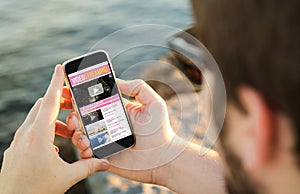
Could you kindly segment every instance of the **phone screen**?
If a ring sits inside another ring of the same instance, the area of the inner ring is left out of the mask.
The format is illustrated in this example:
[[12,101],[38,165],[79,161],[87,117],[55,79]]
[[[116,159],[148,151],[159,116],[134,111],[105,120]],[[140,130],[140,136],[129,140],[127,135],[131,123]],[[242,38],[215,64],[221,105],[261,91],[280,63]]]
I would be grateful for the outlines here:
[[94,155],[100,158],[110,155],[121,150],[129,147],[134,144],[134,139],[131,126],[123,104],[120,93],[116,84],[115,77],[110,62],[106,53],[102,51],[98,51],[93,53],[85,55],[74,60],[68,61],[64,63],[66,75],[76,107],[81,119],[81,122],[90,141]]

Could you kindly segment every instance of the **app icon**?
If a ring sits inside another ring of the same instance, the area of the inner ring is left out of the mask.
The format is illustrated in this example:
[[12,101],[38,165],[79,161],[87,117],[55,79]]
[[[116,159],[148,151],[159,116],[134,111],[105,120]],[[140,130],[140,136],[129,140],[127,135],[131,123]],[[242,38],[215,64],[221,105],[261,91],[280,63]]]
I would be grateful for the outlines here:
[[88,87],[88,91],[90,96],[93,97],[97,96],[98,95],[103,93],[104,91],[101,83],[95,85],[94,86]]

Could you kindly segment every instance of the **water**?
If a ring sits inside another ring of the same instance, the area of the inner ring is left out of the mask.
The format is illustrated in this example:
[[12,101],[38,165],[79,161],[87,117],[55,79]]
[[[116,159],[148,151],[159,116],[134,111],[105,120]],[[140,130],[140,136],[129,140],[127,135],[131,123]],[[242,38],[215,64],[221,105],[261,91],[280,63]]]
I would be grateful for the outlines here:
[[180,0],[175,3],[171,0],[162,0],[146,1],[142,2],[137,0],[131,1],[114,0],[105,2],[96,0],[84,1],[69,0],[55,1],[26,0],[26,3],[15,0],[0,2],[0,40],[1,44],[0,51],[0,60],[1,68],[0,75],[15,73],[35,69],[38,67],[52,66],[69,58],[86,52],[99,40],[109,34],[119,29],[130,26],[141,24],[153,23],[158,24],[165,24],[181,28],[191,23],[191,17],[188,1]]
[[[129,1],[119,0],[102,1],[96,0],[83,1],[77,0],[62,0],[58,1],[50,0],[45,1],[37,0],[31,0],[21,1],[13,0],[7,1],[1,0],[0,5],[0,112],[1,117],[0,124],[0,153],[9,145],[13,133],[23,121],[29,109],[37,98],[43,95],[49,82],[54,65],[72,57],[80,55],[87,52],[102,38],[115,31],[130,26],[144,24],[163,24],[172,26],[182,28],[192,23],[192,16],[190,12],[189,1],[185,0],[157,0],[147,1],[133,0]],[[142,49],[137,48],[124,53],[116,58],[113,62],[116,73],[120,74],[132,64],[136,63],[140,59],[144,60],[156,58],[166,52],[160,49],[147,47]],[[106,192],[113,192],[106,189]],[[61,117],[67,113],[63,113]]]
[[[22,120],[24,113],[39,96],[43,95],[48,83],[55,64],[60,63],[67,59],[80,55],[89,51],[91,47],[104,37],[117,30],[134,25],[151,23],[156,24],[164,24],[180,28],[182,28],[192,23],[192,18],[188,1],[184,0],[179,0],[175,3],[171,0],[137,1],[127,1],[117,0],[105,1],[92,0],[88,1],[70,0],[54,1],[26,0],[26,3],[15,0],[10,1],[1,1],[0,6],[0,40],[1,44],[0,51],[0,111],[2,118],[0,122],[1,130],[0,134],[5,133],[3,129],[10,130],[14,130]],[[113,60],[115,71],[119,74],[130,65],[135,63],[139,58],[148,59],[152,59],[161,55],[161,50],[156,48],[142,49],[135,49],[119,56],[115,64]]]

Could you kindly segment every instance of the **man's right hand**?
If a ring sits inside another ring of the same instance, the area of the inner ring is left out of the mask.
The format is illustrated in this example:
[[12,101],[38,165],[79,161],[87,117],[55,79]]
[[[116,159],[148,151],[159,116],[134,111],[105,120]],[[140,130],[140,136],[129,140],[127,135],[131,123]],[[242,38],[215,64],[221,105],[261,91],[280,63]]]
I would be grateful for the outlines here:
[[[118,80],[118,85],[122,93],[128,96],[134,97],[137,101],[133,102],[125,100],[125,105],[133,127],[136,138],[136,144],[131,148],[109,157],[109,160],[111,164],[110,171],[121,176],[137,181],[162,185],[165,185],[164,181],[165,179],[164,165],[168,162],[168,157],[166,151],[175,134],[170,125],[166,104],[162,98],[147,84],[141,80],[136,80],[128,81]],[[79,155],[83,158],[87,158],[92,157],[92,151],[87,137],[81,133],[75,132],[72,139],[75,146],[79,148]],[[72,122],[67,122],[72,129],[76,126],[71,123],[75,120],[69,120]]]
[[[148,85],[143,81],[139,80],[125,81],[119,80],[118,85],[122,93],[136,98],[136,102],[128,102],[126,106],[136,137],[136,143],[134,147],[109,157],[110,165],[110,171],[123,177],[141,182],[156,184],[164,186],[178,193],[225,193],[224,184],[219,155],[214,150],[208,150],[206,155],[199,155],[201,149],[207,149],[182,139],[176,136],[170,125],[166,104],[162,98]],[[87,137],[82,134],[74,133],[73,138],[73,143],[79,148],[79,152],[82,158],[92,157],[92,152]],[[67,126],[72,126],[71,121]]]

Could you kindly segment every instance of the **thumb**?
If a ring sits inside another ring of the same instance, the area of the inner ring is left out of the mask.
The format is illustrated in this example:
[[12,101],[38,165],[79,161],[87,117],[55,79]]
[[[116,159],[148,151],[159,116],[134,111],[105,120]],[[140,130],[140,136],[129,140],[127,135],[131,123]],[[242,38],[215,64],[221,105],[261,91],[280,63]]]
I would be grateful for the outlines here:
[[82,159],[72,164],[71,165],[71,176],[73,180],[73,184],[74,184],[90,176],[95,173],[100,171],[104,171],[108,170],[110,166],[109,162],[105,159],[90,158],[88,159]]

